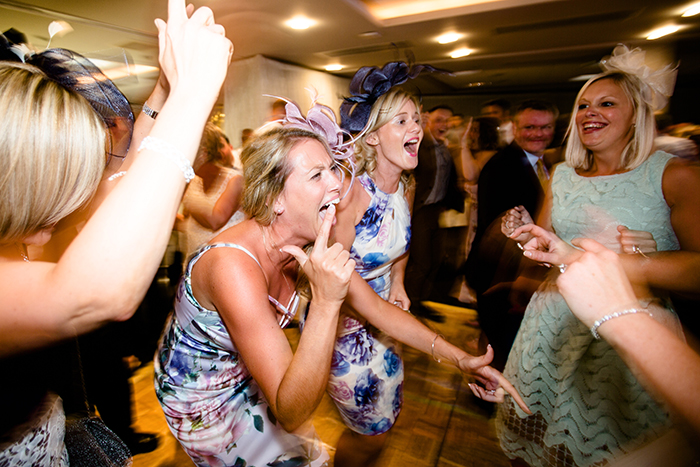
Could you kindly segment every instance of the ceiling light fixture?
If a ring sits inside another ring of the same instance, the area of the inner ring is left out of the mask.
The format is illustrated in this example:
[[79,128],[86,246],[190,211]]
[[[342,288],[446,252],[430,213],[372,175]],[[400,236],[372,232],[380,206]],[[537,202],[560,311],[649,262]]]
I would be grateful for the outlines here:
[[302,16],[297,16],[290,19],[285,22],[286,25],[291,28],[297,30],[303,30],[307,29],[312,26],[314,26],[317,22],[309,18]]
[[646,38],[648,40],[654,40],[676,32],[682,28],[676,25],[672,25],[670,26],[666,26],[655,30],[650,33]]
[[458,49],[451,52],[450,57],[454,59],[461,58],[469,55],[474,51],[463,46],[463,48]]
[[689,17],[694,16],[700,13],[700,3],[697,3],[692,5],[685,10],[682,15],[684,17]]
[[455,42],[463,37],[463,35],[458,33],[447,33],[442,35],[437,38],[437,42],[441,44],[447,44]]
[[325,70],[328,71],[339,71],[343,69],[344,68],[342,65],[338,64],[331,64],[326,66],[325,65]]

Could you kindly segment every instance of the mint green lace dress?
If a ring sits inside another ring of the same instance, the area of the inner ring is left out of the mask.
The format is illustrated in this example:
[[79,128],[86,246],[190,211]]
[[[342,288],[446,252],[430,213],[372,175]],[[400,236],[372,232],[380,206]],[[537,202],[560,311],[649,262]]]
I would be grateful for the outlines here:
[[[603,340],[595,340],[589,331],[570,311],[554,282],[559,271],[555,270],[531,298],[503,374],[517,389],[534,415],[528,416],[508,398],[499,409],[496,422],[502,448],[511,459],[521,458],[533,466],[585,466],[600,465],[666,433],[670,426],[667,412],[646,392],[614,350]],[[552,227],[559,237],[568,242],[577,237],[593,238],[614,251],[620,252],[618,225],[652,233],[659,250],[678,250],[679,245],[670,222],[670,210],[663,196],[661,180],[667,163],[673,156],[657,151],[638,168],[622,174],[594,177],[581,177],[567,164],[558,165],[552,179],[553,204]],[[680,328],[673,312],[657,305],[653,315],[678,333]]]

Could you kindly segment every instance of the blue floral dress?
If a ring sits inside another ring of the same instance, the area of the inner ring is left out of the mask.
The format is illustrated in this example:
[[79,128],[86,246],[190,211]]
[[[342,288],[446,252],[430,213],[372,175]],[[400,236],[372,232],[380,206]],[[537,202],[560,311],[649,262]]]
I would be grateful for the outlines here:
[[[278,424],[263,395],[235,347],[219,314],[215,311],[205,309],[199,305],[191,291],[191,274],[193,266],[206,251],[220,247],[240,249],[260,264],[249,251],[239,245],[228,243],[206,245],[190,259],[177,291],[174,311],[166,324],[155,359],[155,389],[171,431],[197,466],[250,466],[311,466],[318,467],[327,466],[329,456],[311,428],[308,437],[304,438],[288,433]],[[269,296],[271,304],[275,307],[281,328],[287,326],[296,312],[299,300],[295,293],[287,308]]]
[[[346,314],[341,314],[328,385],[328,393],[334,401],[346,425],[360,434],[373,435],[384,433],[392,427],[402,407],[403,365],[398,344],[391,338],[372,327],[366,322],[362,322]],[[409,207],[405,197],[403,183],[394,194],[386,194],[379,190],[367,173],[357,178],[371,198],[370,204],[356,229],[356,236],[351,249],[351,256],[356,262],[356,270],[383,299],[387,300],[391,285],[391,268],[395,261],[408,251],[411,236]]]

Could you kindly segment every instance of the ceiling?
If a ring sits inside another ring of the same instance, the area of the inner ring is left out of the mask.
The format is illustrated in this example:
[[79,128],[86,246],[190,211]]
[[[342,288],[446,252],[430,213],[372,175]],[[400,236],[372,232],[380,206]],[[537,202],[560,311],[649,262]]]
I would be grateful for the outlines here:
[[[346,68],[333,74],[349,77],[361,66],[382,64],[397,59],[426,63],[451,71],[452,75],[426,75],[420,78],[421,93],[436,95],[547,91],[577,89],[581,84],[570,81],[573,77],[598,72],[597,62],[619,43],[641,46],[663,61],[681,60],[679,78],[696,82],[700,71],[700,15],[682,19],[679,14],[694,1],[666,0],[487,0],[484,4],[473,0],[240,0],[197,0],[195,6],[209,5],[235,45],[234,60],[259,55],[322,71],[327,64],[340,63]],[[24,1],[0,0],[0,31],[14,28],[24,33],[35,48],[42,49],[48,44],[48,24],[54,20],[64,20],[72,26],[73,32],[52,38],[51,46],[68,48],[93,58],[113,59],[126,53],[132,64],[157,68],[157,39],[153,18],[166,16],[166,0],[30,0]],[[132,103],[141,104],[156,81],[157,69],[143,67],[143,72],[115,81]],[[384,19],[376,17],[393,8],[406,9],[414,4],[453,6],[442,10]],[[316,21],[316,25],[304,31],[291,30],[283,23],[294,15],[304,15]],[[644,40],[650,30],[669,24],[681,25],[682,30],[655,41]],[[435,39],[445,32],[458,32],[464,36],[455,43],[440,45]],[[474,50],[469,56],[451,59],[449,53],[460,46]]]

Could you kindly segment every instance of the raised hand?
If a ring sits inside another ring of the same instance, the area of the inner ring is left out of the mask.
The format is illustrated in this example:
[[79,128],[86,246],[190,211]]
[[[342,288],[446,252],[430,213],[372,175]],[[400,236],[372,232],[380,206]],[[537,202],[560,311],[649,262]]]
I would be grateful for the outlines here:
[[325,301],[338,304],[343,302],[347,293],[352,275],[355,267],[355,261],[350,258],[349,253],[339,242],[328,248],[328,240],[335,217],[336,208],[332,204],[327,210],[312,251],[308,256],[302,249],[294,245],[288,245],[281,248],[281,250],[294,256],[309,279],[314,301]]
[[161,68],[172,90],[180,86],[189,91],[211,94],[215,100],[226,75],[233,51],[233,45],[225,36],[225,28],[215,23],[212,11],[205,6],[194,11],[191,5],[185,7],[185,0],[168,0],[168,22],[156,18],[155,23],[159,33],[159,60]]
[[533,238],[525,233],[513,236],[514,231],[523,225],[534,224],[531,214],[521,205],[509,210],[503,217],[501,224],[501,230],[504,235],[522,244]]
[[524,256],[538,262],[543,263],[548,266],[555,265],[567,265],[576,260],[582,253],[562,240],[555,234],[534,224],[527,224],[518,228],[512,233],[512,237],[519,238],[526,234],[531,238],[523,247],[524,252]]
[[657,251],[657,245],[651,233],[645,231],[631,230],[624,226],[621,225],[616,228],[620,234],[620,238],[621,252],[629,254],[639,253],[643,254]]
[[492,402],[502,403],[507,392],[527,415],[532,413],[522,399],[517,391],[507,379],[497,370],[487,365],[493,360],[493,349],[489,344],[486,354],[478,357],[467,355],[459,360],[458,365],[461,371],[467,375],[472,376],[484,386],[473,383],[468,385],[476,397]]

